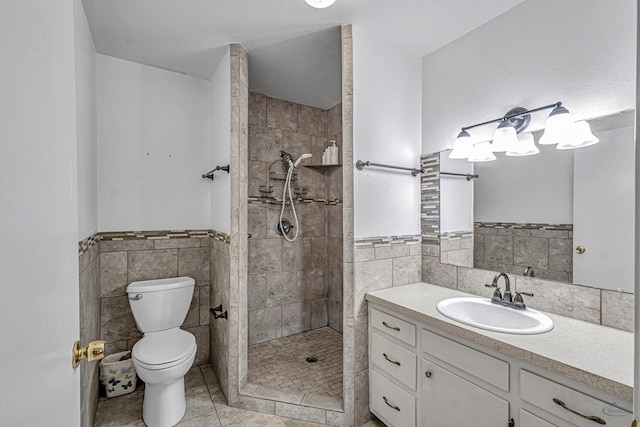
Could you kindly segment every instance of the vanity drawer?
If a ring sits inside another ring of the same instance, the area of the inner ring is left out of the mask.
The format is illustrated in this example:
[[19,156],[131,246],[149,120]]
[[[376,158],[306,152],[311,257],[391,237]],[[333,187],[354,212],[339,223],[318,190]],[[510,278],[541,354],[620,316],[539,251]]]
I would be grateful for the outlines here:
[[[520,375],[521,389],[521,396],[524,401],[532,404],[569,422],[578,425],[596,426],[603,423],[593,422],[571,411],[574,411],[585,416],[597,417],[605,421],[608,427],[629,427],[633,419],[632,414],[622,409],[613,406],[609,403],[602,401],[570,388],[521,369]],[[563,403],[564,407],[554,401]]]
[[509,391],[509,364],[486,354],[423,329],[422,332],[422,350],[427,353],[435,357],[461,369],[474,376],[505,391]]
[[416,369],[417,358],[415,354],[405,349],[376,333],[372,331],[371,336],[371,358],[373,363],[382,370],[386,372],[412,390],[416,389]]
[[371,370],[370,399],[370,407],[372,412],[383,420],[388,427],[408,427],[416,425],[416,406],[415,397],[402,389],[391,381],[375,370]]
[[370,325],[375,328],[380,330],[391,336],[412,346],[416,346],[416,327],[415,325],[400,319],[396,317],[385,313],[374,308],[371,308]]
[[556,425],[548,422],[529,412],[525,410],[521,409],[520,412],[520,427],[557,427]]

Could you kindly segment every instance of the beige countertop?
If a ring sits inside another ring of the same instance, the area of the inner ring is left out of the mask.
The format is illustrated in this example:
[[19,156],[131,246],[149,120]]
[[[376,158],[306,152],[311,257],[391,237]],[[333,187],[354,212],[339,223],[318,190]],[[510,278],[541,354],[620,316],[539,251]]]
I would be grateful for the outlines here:
[[545,312],[553,321],[555,327],[547,333],[532,335],[519,335],[494,332],[466,325],[447,318],[437,311],[436,306],[439,301],[447,298],[477,296],[451,289],[425,283],[417,283],[367,293],[366,297],[368,301],[439,329],[456,335],[505,354],[584,383],[629,401],[633,400],[633,367],[634,341],[632,333]]

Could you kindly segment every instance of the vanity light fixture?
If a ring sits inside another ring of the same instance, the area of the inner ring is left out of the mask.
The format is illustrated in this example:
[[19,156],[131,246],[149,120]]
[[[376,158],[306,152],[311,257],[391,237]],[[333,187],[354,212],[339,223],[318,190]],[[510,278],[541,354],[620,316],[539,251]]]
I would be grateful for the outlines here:
[[311,6],[315,8],[321,9],[326,8],[332,5],[336,0],[305,0],[306,3]]
[[[546,124],[544,134],[537,143],[542,144],[557,144],[557,149],[572,149],[590,146],[600,141],[592,134],[588,123],[584,121],[576,122],[561,102],[560,102],[529,110],[521,107],[513,108],[502,117],[462,128],[452,146],[448,144],[446,148],[452,150],[448,157],[452,159],[466,159],[471,162],[484,162],[497,159],[493,153],[504,152],[508,156],[525,156],[537,154],[540,152],[531,133],[521,134],[528,126],[531,120],[531,113],[549,109],[552,109]],[[484,142],[474,143],[468,130],[481,126],[499,123],[493,138],[492,142]]]

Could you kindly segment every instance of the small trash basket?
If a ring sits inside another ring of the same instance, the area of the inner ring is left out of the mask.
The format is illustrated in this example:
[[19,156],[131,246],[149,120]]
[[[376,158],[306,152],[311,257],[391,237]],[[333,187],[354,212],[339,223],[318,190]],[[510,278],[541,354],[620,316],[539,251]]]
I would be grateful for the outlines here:
[[106,396],[109,398],[131,393],[136,389],[137,382],[137,378],[130,351],[125,351],[106,356],[100,363],[100,374],[99,378],[101,383],[105,386],[106,392]]

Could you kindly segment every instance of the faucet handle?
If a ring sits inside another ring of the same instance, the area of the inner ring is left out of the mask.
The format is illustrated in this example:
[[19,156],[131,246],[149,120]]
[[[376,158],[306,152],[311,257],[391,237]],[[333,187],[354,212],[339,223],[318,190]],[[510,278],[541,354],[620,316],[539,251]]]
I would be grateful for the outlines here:
[[502,301],[503,296],[500,290],[500,289],[496,283],[491,283],[493,284],[485,284],[485,287],[494,288],[496,288],[493,293],[491,300],[494,301]]
[[523,309],[527,308],[522,297],[522,295],[526,295],[532,297],[533,297],[533,293],[520,292],[516,292],[513,301],[513,306],[516,308]]
[[484,286],[487,287],[492,288],[490,287],[498,288],[497,282],[496,284],[495,282],[491,284],[486,284],[486,282]]
[[516,294],[525,295],[530,297],[534,297],[534,294],[533,293],[521,292],[516,292]]

